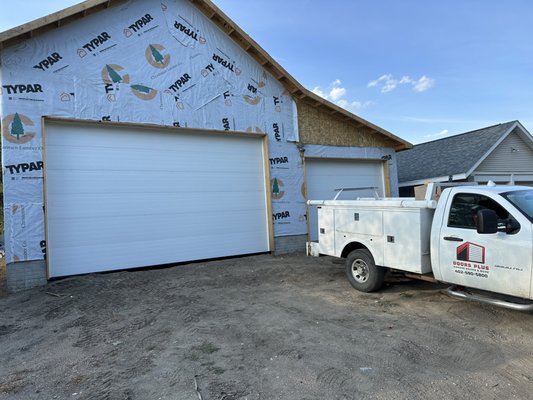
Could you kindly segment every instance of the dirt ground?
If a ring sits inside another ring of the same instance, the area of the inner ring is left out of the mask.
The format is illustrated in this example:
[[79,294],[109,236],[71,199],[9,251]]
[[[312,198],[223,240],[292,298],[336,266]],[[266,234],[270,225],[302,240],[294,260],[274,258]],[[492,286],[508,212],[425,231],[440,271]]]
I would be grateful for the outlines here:
[[531,398],[533,391],[533,315],[449,298],[443,292],[444,286],[417,281],[397,280],[378,293],[364,294],[353,290],[345,277],[343,265],[331,258],[308,258],[304,256],[276,257],[262,255],[192,264],[163,269],[88,275],[54,282],[45,287],[0,298],[0,399],[201,399],[205,400],[270,399],[380,399],[479,398],[488,399]]
[[[0,258],[0,298],[7,296],[6,276],[6,272],[5,259],[4,257]],[[1,326],[1,322],[0,320],[0,324]]]

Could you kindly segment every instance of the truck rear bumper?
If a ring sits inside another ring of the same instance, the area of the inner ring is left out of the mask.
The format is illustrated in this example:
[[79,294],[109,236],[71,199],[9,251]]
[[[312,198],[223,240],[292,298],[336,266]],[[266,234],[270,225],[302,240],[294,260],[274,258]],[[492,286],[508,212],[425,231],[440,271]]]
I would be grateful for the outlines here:
[[306,252],[307,256],[310,256],[319,257],[320,253],[319,252],[319,243],[317,242],[306,242]]

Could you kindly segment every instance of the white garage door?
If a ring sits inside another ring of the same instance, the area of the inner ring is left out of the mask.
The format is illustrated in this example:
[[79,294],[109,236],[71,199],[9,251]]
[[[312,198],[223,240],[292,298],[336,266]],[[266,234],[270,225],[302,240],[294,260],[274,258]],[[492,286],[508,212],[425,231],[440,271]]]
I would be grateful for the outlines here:
[[262,137],[253,137],[195,132],[179,132],[154,128],[69,122],[47,121],[45,125],[45,177],[47,228],[47,256],[49,277],[53,277],[155,265],[186,261],[269,251],[269,222],[265,184],[265,168]]
[[[345,188],[378,187],[377,191],[380,196],[384,196],[384,185],[383,162],[372,160],[321,159],[315,158],[306,158],[305,162],[308,200],[332,200],[337,193],[334,189]],[[317,213],[316,206],[309,206],[309,224],[311,240],[315,241],[318,240],[318,234]],[[342,193],[339,199],[354,199],[358,197],[374,197],[374,190],[358,190],[356,191],[347,191]]]

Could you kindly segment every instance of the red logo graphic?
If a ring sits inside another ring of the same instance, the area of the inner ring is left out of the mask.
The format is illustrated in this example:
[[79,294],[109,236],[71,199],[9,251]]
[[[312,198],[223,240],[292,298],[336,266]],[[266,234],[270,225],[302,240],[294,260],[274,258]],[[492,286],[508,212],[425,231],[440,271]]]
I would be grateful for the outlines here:
[[484,264],[485,262],[485,247],[469,242],[467,242],[457,247],[457,260],[465,261]]

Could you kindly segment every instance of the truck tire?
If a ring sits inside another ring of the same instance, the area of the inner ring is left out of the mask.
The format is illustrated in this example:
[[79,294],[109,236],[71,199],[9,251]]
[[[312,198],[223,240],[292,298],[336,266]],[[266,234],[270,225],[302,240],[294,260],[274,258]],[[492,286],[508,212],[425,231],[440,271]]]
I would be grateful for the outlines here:
[[365,249],[358,249],[349,253],[349,254],[346,260],[346,274],[351,285],[356,289],[363,292],[370,292],[378,290],[381,288],[384,280],[384,272],[383,268],[376,266],[373,258],[370,252]]

